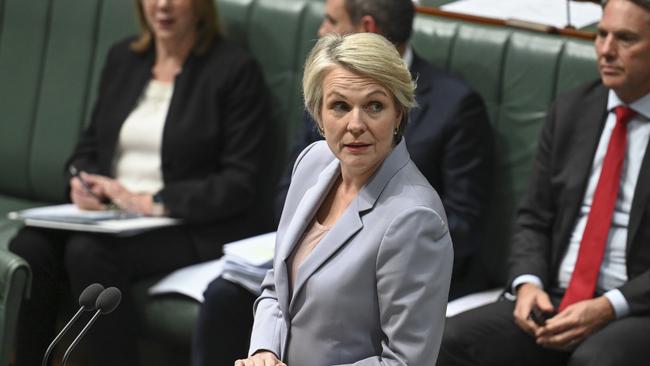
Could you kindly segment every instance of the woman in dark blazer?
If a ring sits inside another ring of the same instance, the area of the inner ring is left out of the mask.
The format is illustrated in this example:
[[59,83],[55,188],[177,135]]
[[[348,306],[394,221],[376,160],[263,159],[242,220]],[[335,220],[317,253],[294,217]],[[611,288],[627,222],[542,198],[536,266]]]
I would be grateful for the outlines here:
[[235,366],[428,365],[435,364],[443,330],[454,253],[445,213],[440,198],[411,160],[402,135],[407,122],[409,109],[414,106],[414,86],[409,72],[394,46],[378,34],[360,33],[345,36],[331,34],[320,39],[306,60],[303,84],[306,105],[325,141],[316,142],[305,149],[296,160],[277,233],[274,262],[262,285],[262,293],[255,303],[255,318],[250,343],[249,358],[235,361]]
[[120,236],[27,228],[20,231],[10,244],[10,249],[27,260],[33,271],[32,297],[21,308],[16,361],[20,365],[39,365],[47,345],[54,335],[58,295],[62,286],[69,285],[76,298],[88,284],[97,282],[107,286],[117,286],[122,292],[122,303],[109,319],[97,322],[88,336],[91,365],[137,365],[136,316],[130,289],[133,282],[144,277],[163,274],[180,267],[220,256],[222,243],[251,235],[256,231],[251,207],[256,199],[256,182],[263,154],[262,140],[269,111],[269,98],[260,68],[251,57],[224,41],[218,33],[214,3],[210,0],[184,0],[168,1],[140,0],[136,2],[141,28],[139,37],[118,42],[109,51],[99,86],[99,92],[89,127],[84,131],[68,165],[80,170],[85,186],[77,176],[70,179],[70,199],[83,209],[104,209],[109,201],[130,212],[147,215],[166,215],[183,220],[182,225],[149,231],[130,236]]

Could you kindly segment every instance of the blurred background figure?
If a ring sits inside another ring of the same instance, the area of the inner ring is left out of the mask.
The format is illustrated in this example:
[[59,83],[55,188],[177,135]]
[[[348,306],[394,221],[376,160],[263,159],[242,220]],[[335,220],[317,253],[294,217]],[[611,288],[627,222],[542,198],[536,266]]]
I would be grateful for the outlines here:
[[96,282],[120,288],[123,295],[122,305],[105,321],[98,322],[88,335],[90,365],[137,365],[137,320],[130,291],[130,284],[138,279],[162,274],[183,266],[218,257],[221,253],[221,244],[257,233],[252,207],[257,198],[256,183],[263,155],[262,141],[269,112],[269,98],[260,67],[246,53],[224,41],[220,34],[213,0],[135,0],[141,31],[139,35],[114,44],[107,56],[92,117],[68,163],[82,174],[70,178],[70,198],[80,209],[103,210],[110,204],[132,213],[153,216],[164,215],[182,219],[182,225],[153,230],[130,236],[121,236],[27,228],[22,229],[10,243],[10,249],[27,260],[33,271],[32,297],[22,307],[19,320],[16,361],[21,366],[40,365],[45,348],[54,336],[58,299],[71,291],[75,299],[88,284]]
[[453,258],[452,244],[442,203],[435,191],[410,159],[403,136],[409,117],[409,110],[416,105],[413,83],[408,69],[393,45],[381,36],[369,33],[345,35],[328,34],[319,40],[306,61],[303,82],[305,105],[325,140],[311,144],[297,158],[278,230],[273,268],[264,280],[262,294],[255,303],[255,318],[248,359],[235,361],[235,365],[350,365],[354,363],[423,365],[435,362],[442,336]]

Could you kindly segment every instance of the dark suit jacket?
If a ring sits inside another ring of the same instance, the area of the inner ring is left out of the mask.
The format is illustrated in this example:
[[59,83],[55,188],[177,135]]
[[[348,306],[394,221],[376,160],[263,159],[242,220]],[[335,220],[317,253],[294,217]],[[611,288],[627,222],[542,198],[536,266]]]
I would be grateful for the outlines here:
[[[176,77],[173,94],[163,132],[161,159],[164,188],[159,192],[172,217],[182,218],[189,225],[202,257],[213,257],[221,251],[218,242],[228,241],[252,234],[251,206],[256,198],[258,175],[263,154],[261,146],[266,122],[269,114],[269,98],[260,68],[252,58],[239,49],[222,40],[216,40],[207,52],[201,55],[191,54],[186,61],[180,74]],[[89,126],[83,133],[70,162],[87,171],[110,176],[117,142],[122,124],[133,109],[151,77],[151,70],[155,60],[153,47],[142,55],[128,49],[130,40],[123,40],[110,49],[101,78],[98,96]]]
[[[547,288],[557,287],[558,270],[568,245],[586,189],[599,139],[605,123],[608,91],[600,82],[591,83],[557,99],[550,111],[543,129],[528,189],[517,215],[509,265],[510,283],[519,275],[530,274],[538,276]],[[646,151],[641,168],[631,210],[628,231],[626,255],[628,282],[619,289],[630,305],[631,314],[650,313],[650,219],[649,215],[650,203],[650,155]]]
[[[413,62],[410,72],[417,81],[416,98],[419,106],[411,111],[405,133],[408,151],[413,161],[441,197],[447,216],[454,248],[454,258],[456,264],[465,260],[477,249],[480,238],[480,218],[486,203],[489,189],[493,142],[488,118],[482,98],[464,82],[432,66],[414,52]],[[306,115],[303,127],[292,149],[289,167],[280,184],[276,202],[276,217],[279,219],[290,181],[290,175],[295,159],[302,150],[311,143],[322,138],[315,131],[313,120]]]

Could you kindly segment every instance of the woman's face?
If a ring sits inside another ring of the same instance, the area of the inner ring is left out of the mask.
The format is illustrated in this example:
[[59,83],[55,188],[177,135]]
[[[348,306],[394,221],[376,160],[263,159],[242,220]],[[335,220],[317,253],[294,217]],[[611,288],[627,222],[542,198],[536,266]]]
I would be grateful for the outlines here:
[[152,30],[157,41],[181,41],[188,38],[192,38],[196,30],[196,26],[198,21],[198,17],[195,11],[194,0],[141,0],[146,20]]
[[357,177],[369,177],[390,153],[393,147],[394,130],[398,127],[402,114],[397,110],[391,93],[372,79],[355,74],[341,67],[334,67],[326,76],[323,81],[323,96],[320,125],[324,132],[326,141],[333,152],[341,162],[342,171]]

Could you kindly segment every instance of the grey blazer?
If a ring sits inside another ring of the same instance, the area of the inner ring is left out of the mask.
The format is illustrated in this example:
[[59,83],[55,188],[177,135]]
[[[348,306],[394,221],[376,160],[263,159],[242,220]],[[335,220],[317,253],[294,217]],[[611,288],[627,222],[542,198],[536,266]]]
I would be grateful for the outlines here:
[[250,354],[263,349],[272,351],[290,366],[363,365],[435,365],[442,335],[453,260],[453,249],[442,204],[437,194],[410,159],[404,140],[397,145],[342,215],[301,266],[292,293],[289,287],[287,260],[340,173],[339,162],[323,140],[306,148],[298,157],[277,233],[274,267],[265,277],[262,294],[255,303],[255,320],[251,338]]

